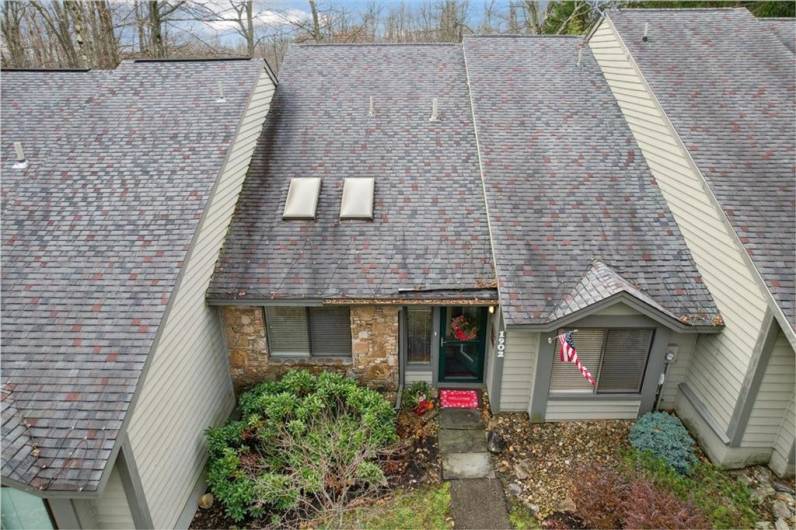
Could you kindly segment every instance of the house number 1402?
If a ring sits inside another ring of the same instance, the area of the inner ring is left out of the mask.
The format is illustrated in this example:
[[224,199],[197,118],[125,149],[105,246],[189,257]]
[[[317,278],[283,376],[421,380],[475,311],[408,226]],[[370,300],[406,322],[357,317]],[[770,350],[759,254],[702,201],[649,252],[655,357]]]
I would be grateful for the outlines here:
[[501,330],[499,333],[497,343],[497,358],[503,358],[505,353],[506,344],[505,343],[505,330]]

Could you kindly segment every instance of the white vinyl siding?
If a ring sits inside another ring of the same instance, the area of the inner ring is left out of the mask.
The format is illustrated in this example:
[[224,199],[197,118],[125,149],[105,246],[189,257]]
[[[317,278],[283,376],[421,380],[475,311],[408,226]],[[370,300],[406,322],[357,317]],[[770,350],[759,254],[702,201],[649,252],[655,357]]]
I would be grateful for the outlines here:
[[770,465],[773,470],[780,475],[793,476],[796,471],[794,468],[794,463],[791,459],[796,435],[796,398],[792,395],[788,409],[787,409],[779,432],[774,444],[774,450],[771,458]]
[[757,394],[753,406],[741,443],[741,447],[772,447],[779,433],[788,408],[793,398],[794,388],[796,384],[796,360],[794,352],[786,340],[784,333],[776,328],[777,338],[772,351]]
[[633,419],[637,418],[641,400],[614,400],[596,399],[574,400],[561,400],[549,399],[546,406],[545,421],[566,421],[612,419]]
[[96,528],[105,530],[118,529],[130,529],[135,527],[134,523],[119,471],[118,466],[114,466],[105,488],[100,497],[74,501],[75,510],[83,528]]
[[665,199],[676,220],[706,285],[712,294],[726,325],[721,334],[700,336],[691,363],[688,383],[723,429],[727,427],[738,397],[766,310],[767,300],[721,212],[712,199],[705,183],[682,147],[669,121],[662,113],[615,31],[609,18],[605,18],[588,43],[623,112]]
[[532,332],[508,328],[506,332],[506,349],[501,380],[500,407],[501,411],[527,411],[529,406],[538,351],[539,341],[539,334]]
[[235,141],[230,150],[216,189],[210,200],[192,248],[184,266],[182,279],[172,296],[171,307],[161,327],[161,335],[128,427],[128,434],[148,505],[155,528],[173,528],[201,476],[207,456],[204,435],[206,428],[224,421],[235,404],[220,323],[216,311],[205,304],[205,294],[244,179],[274,91],[274,84],[264,71],[256,86],[248,108],[245,112]]

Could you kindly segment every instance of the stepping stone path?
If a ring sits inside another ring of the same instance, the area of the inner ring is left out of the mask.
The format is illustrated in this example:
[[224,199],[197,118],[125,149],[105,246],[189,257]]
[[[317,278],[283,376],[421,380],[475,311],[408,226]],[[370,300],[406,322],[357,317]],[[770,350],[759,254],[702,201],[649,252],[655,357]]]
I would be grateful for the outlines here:
[[442,478],[451,482],[452,512],[456,528],[473,529],[505,529],[510,527],[503,490],[499,480],[495,478],[495,474],[487,447],[487,436],[480,409],[465,409],[443,408],[440,412],[439,444],[442,461]]

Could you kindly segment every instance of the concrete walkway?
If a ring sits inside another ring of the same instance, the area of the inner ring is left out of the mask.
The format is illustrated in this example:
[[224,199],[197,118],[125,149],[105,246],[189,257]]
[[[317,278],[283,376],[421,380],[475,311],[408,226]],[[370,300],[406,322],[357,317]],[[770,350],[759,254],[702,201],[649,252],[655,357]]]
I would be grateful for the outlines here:
[[441,409],[440,414],[439,447],[442,459],[442,478],[451,482],[452,512],[455,528],[474,529],[501,529],[510,528],[504,495],[500,482],[495,476],[487,446],[487,436],[479,409]]

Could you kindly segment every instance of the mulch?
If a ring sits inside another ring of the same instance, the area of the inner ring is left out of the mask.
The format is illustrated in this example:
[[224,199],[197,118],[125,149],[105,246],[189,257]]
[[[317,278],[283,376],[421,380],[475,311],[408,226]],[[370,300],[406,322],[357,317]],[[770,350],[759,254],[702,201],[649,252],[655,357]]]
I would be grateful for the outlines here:
[[501,414],[492,418],[489,429],[500,434],[506,443],[506,449],[496,457],[496,469],[506,488],[507,495],[531,509],[541,521],[550,518],[548,525],[555,528],[568,524],[570,528],[577,528],[578,524],[570,514],[576,511],[571,495],[578,468],[590,464],[601,464],[612,468],[620,463],[622,450],[629,448],[628,433],[633,421],[615,420],[530,424],[527,414]]

